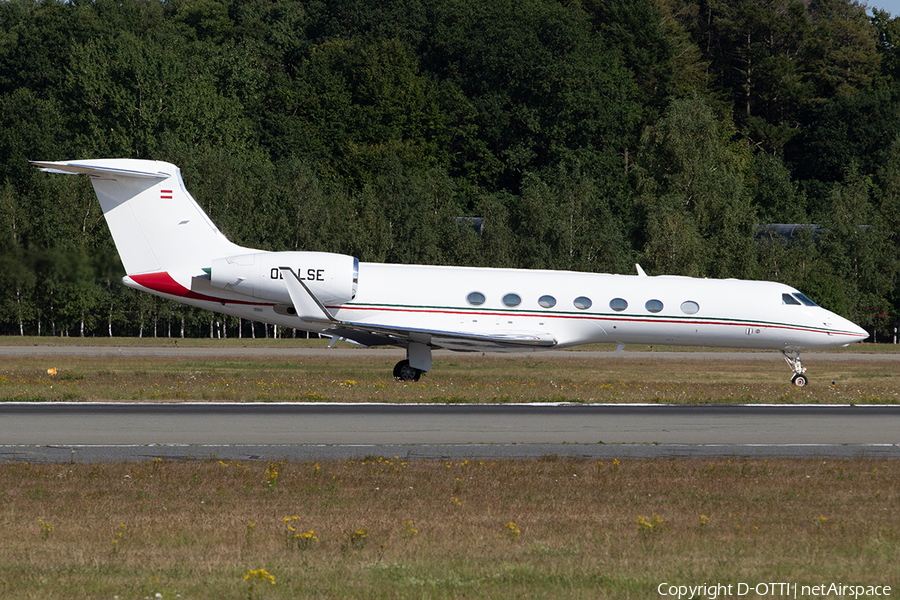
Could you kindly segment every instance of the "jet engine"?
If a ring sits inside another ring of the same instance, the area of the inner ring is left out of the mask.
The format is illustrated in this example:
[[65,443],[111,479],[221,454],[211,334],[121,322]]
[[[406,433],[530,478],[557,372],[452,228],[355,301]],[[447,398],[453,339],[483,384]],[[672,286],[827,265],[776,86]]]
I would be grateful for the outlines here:
[[325,305],[338,305],[353,300],[357,294],[359,260],[352,256],[320,252],[260,252],[256,253],[213,259],[210,271],[210,284],[216,288],[256,298],[291,305],[291,300],[283,280],[283,274],[278,267],[289,266],[317,298]]

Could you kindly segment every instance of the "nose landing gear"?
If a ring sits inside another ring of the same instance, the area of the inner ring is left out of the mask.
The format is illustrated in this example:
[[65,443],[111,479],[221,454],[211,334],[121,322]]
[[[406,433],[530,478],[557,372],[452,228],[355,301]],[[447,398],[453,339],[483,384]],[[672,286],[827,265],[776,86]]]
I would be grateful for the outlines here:
[[791,379],[791,382],[798,387],[803,387],[807,385],[808,379],[805,374],[806,370],[802,365],[799,351],[790,351],[782,350],[781,352],[785,360],[791,368],[794,373]]

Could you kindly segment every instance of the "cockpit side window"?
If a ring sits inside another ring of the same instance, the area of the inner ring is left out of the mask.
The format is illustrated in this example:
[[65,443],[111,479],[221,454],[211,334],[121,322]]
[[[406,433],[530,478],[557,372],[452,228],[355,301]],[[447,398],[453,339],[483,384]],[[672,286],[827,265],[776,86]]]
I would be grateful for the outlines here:
[[790,294],[784,293],[782,297],[783,304],[790,305],[800,305],[801,303]]
[[797,292],[792,295],[796,298],[803,304],[807,306],[811,306],[813,307],[818,306],[817,304],[803,294],[798,292]]

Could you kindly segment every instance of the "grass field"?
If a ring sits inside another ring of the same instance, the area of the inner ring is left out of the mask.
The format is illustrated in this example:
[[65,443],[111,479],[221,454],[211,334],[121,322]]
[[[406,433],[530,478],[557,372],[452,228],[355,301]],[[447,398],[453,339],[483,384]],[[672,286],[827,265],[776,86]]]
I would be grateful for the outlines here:
[[[644,347],[633,347],[627,359],[589,356],[577,351],[518,355],[443,354],[436,356],[433,369],[417,383],[396,382],[390,375],[399,355],[375,349],[355,349],[351,357],[301,356],[172,357],[150,356],[27,355],[4,356],[0,368],[0,401],[169,401],[298,402],[426,402],[449,403],[528,402],[777,403],[897,403],[900,399],[900,352],[895,361],[844,360],[814,353],[803,354],[812,384],[801,390],[789,384],[790,371],[776,353],[746,353],[744,359],[666,359]],[[325,341],[263,340],[180,340],[179,346],[240,348],[258,346],[289,348],[325,347]],[[127,343],[171,347],[174,341],[131,339]],[[867,344],[869,351],[895,352],[896,346]],[[20,338],[1,338],[0,345],[16,340]],[[83,340],[67,340],[63,343],[82,344]]]
[[94,465],[8,464],[0,467],[1,538],[0,593],[1,598],[217,598],[658,598],[658,584],[683,585],[785,582],[808,586],[832,582],[867,586],[900,584],[900,464],[896,461],[629,460],[600,462],[549,457],[531,461],[424,461],[378,460],[289,464],[217,461]]
[[[527,461],[426,461],[378,460],[308,463],[203,461],[89,464],[0,464],[0,599],[17,599],[512,598],[661,598],[657,586],[778,583],[797,584],[799,598],[848,598],[846,594],[803,594],[803,585],[891,586],[894,597],[900,582],[900,462],[877,460],[581,460],[549,456]],[[839,360],[812,353],[803,356],[813,383],[802,391],[791,386],[784,362],[751,357],[723,360],[663,359],[637,346],[629,359],[582,357],[575,353],[518,356],[442,355],[418,384],[396,382],[388,376],[397,356],[361,349],[350,357],[208,357],[9,355],[0,362],[0,400],[238,401],[511,402],[527,401],[711,403],[724,402],[897,403],[900,375],[896,361]],[[178,345],[321,347],[324,343],[287,340],[184,340]],[[169,340],[113,341],[111,345],[162,345]],[[696,598],[739,597],[705,592]],[[747,593],[742,598],[780,597],[770,594]],[[880,353],[895,348],[866,345]]]

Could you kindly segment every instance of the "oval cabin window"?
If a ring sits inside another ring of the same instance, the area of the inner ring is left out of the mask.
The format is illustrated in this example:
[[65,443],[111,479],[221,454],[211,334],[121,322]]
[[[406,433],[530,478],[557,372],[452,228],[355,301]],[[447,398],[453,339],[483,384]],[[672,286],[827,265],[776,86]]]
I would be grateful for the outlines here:
[[486,299],[483,293],[479,292],[471,292],[467,297],[467,301],[470,305],[477,306],[484,304]]
[[541,307],[546,308],[551,308],[555,306],[557,301],[553,296],[548,295],[544,295],[539,298],[538,303]]
[[686,314],[696,314],[700,308],[698,303],[693,301],[686,301],[681,304],[681,310]]
[[519,295],[514,293],[510,293],[503,296],[502,301],[505,306],[509,307],[513,307],[517,306],[521,303],[521,299]]
[[589,309],[592,305],[592,301],[586,297],[582,296],[574,299],[574,306],[580,310],[584,310]]
[[646,310],[652,313],[660,313],[663,309],[663,303],[657,299],[653,299],[646,302],[645,306]]
[[615,298],[610,301],[609,305],[612,310],[619,312],[623,311],[627,309],[628,305],[627,301],[621,298]]

